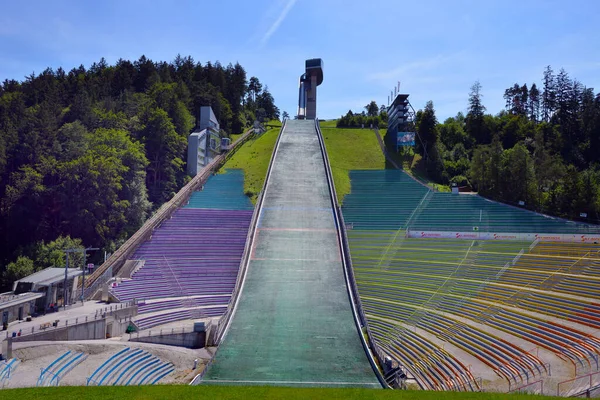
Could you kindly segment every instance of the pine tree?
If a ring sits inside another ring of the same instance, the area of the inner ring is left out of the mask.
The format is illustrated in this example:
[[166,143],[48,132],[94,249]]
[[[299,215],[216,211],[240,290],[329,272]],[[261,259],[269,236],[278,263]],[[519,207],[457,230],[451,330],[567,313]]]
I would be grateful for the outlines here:
[[533,83],[529,91],[528,115],[531,121],[537,122],[539,118],[540,98],[539,99],[540,94],[535,83]]
[[551,66],[547,66],[546,70],[544,72],[543,82],[542,107],[542,120],[549,123],[551,118],[555,110],[556,106],[556,89],[555,80]]
[[469,97],[469,110],[466,119],[466,131],[476,142],[481,144],[485,143],[489,143],[489,139],[484,128],[484,114],[486,110],[485,106],[482,103],[482,96],[481,91],[482,87],[479,81],[477,81],[472,85]]

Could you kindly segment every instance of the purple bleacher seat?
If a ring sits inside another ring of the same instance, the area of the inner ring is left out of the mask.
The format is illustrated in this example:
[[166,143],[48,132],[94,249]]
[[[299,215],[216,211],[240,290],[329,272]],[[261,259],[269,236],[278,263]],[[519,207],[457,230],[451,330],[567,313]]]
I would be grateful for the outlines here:
[[[171,218],[163,222],[153,233],[150,240],[140,245],[131,259],[146,259],[145,265],[133,274],[132,279],[123,282],[110,290],[119,300],[124,301],[135,299],[153,299],[169,297],[231,295],[234,288],[250,222],[252,217],[252,211],[181,208],[176,211]],[[151,303],[140,306],[140,310],[150,310],[159,306]],[[178,308],[179,304],[176,299],[168,308]],[[223,297],[223,303],[213,303],[226,305],[230,297]],[[197,302],[196,306],[213,304]]]

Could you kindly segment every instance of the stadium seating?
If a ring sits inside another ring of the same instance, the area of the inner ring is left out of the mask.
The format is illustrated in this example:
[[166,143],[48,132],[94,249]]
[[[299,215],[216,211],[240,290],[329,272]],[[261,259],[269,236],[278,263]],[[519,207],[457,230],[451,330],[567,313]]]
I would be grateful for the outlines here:
[[379,230],[393,230],[403,229],[439,231],[473,231],[474,227],[481,232],[576,233],[600,233],[600,226],[579,223],[551,217],[495,202],[476,195],[458,195],[445,192],[433,192],[400,170],[363,170],[365,171],[350,171],[351,193],[344,198],[343,205],[344,219],[354,229]]
[[346,196],[343,202],[343,212],[346,223],[351,223],[353,229],[386,230],[394,231],[405,227],[409,219],[428,191],[426,187],[416,182],[402,171],[394,170],[386,170],[380,171],[350,171],[351,187],[351,194]]
[[40,375],[37,382],[37,386],[58,386],[62,378],[88,357],[84,353],[67,351],[67,352],[60,356],[45,368],[41,370]]
[[[600,340],[556,319],[548,320],[547,316],[600,328],[600,285],[590,285],[590,279],[600,279],[600,246],[592,243],[560,243],[505,241],[482,241],[447,239],[411,239],[406,237],[404,229],[447,231],[472,231],[475,226],[479,231],[545,233],[597,233],[598,227],[556,219],[486,200],[478,196],[429,192],[400,171],[351,171],[351,192],[344,200],[342,208],[346,224],[352,263],[362,305],[377,346],[404,366],[424,388],[448,390],[452,386],[470,388],[458,379],[453,382],[447,377],[466,376],[461,364],[450,368],[453,357],[438,357],[441,343],[450,343],[479,360],[512,385],[524,384],[549,372],[542,361],[516,343],[529,343],[552,352],[581,371],[600,355]],[[424,341],[421,332],[434,336],[438,342]],[[519,338],[520,342],[505,339],[505,337]],[[581,295],[580,300],[574,299],[571,295]]]
[[223,173],[213,175],[204,186],[202,190],[193,194],[192,195],[186,208],[199,208],[210,209],[233,210],[247,210],[252,211],[254,207],[248,197],[244,195],[243,191],[244,181],[244,175],[242,170],[230,169]]
[[118,286],[112,289],[112,293],[121,301],[167,297],[205,295],[231,294],[235,283],[249,225],[253,211],[211,210],[184,208],[176,211],[172,218],[161,225],[152,236],[150,240],[139,247],[133,258],[146,260],[144,266],[134,273],[131,280],[124,281]]
[[234,288],[253,210],[250,200],[243,192],[243,174],[241,170],[229,170],[225,173],[211,176],[201,190],[193,193],[187,205],[179,209],[153,232],[151,238],[137,249],[132,259],[145,260],[143,267],[134,272],[130,280],[125,280],[110,290],[119,301],[139,300],[138,311],[140,315],[135,322],[140,330],[175,321],[201,316],[219,316],[225,311]]
[[210,317],[220,316],[226,311],[227,305],[210,306],[204,307],[188,308],[183,310],[170,310],[146,316],[137,317],[134,322],[138,329],[142,330],[151,328],[156,326],[187,319],[198,319]]
[[7,360],[3,360],[0,364],[0,387],[3,387],[13,374],[15,370],[20,364],[20,359],[12,358]]
[[498,203],[488,200],[477,195],[459,195],[448,193],[435,192],[422,208],[410,227],[411,230],[456,231],[472,231],[474,227],[483,232],[515,232],[544,233],[599,233],[600,229],[596,226],[554,218]]
[[99,366],[87,379],[87,385],[126,385],[155,384],[165,376],[174,371],[173,365],[169,363],[164,363],[160,359],[141,349],[125,348],[112,356]]

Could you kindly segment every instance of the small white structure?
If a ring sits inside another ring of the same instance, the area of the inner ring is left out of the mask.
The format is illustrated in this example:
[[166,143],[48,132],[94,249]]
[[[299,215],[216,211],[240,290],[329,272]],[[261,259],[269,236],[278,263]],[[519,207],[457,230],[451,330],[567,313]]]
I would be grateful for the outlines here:
[[[58,304],[60,299],[63,303],[70,304],[75,300],[79,298],[80,294],[77,289],[79,278],[83,273],[82,269],[74,268],[68,268],[66,279],[67,291],[66,289],[67,299],[66,303],[63,298],[65,291],[65,268],[54,268],[50,267],[18,280],[13,283],[13,297],[18,298],[18,296],[26,297],[26,294],[36,301],[35,308],[41,311],[48,309],[50,304]],[[34,307],[33,305],[29,308],[33,311]]]
[[210,106],[202,106],[200,109],[200,116],[198,125],[188,138],[188,147],[187,170],[188,174],[193,177],[196,176],[201,169],[208,164],[220,153],[221,149],[220,126]]

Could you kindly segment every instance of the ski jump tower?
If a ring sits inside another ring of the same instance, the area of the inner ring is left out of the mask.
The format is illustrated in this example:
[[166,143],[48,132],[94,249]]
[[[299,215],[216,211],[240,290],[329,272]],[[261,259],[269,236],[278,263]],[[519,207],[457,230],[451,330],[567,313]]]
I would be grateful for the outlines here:
[[317,86],[321,84],[323,80],[323,61],[318,58],[314,59],[310,59],[305,61],[305,73],[300,76],[299,85],[298,119],[316,119],[316,110]]

